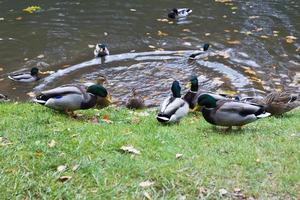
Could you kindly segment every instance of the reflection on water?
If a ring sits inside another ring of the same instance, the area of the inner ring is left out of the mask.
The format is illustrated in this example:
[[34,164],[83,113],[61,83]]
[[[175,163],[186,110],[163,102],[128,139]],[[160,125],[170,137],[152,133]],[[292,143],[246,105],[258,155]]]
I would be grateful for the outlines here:
[[[144,95],[149,104],[157,104],[160,99],[168,95],[171,82],[175,79],[180,80],[185,88],[190,75],[195,74],[199,76],[200,83],[206,90],[232,92],[237,90],[241,93],[253,95],[261,95],[267,91],[287,89],[299,90],[300,72],[299,16],[300,2],[291,0],[263,1],[244,1],[240,0],[225,4],[209,0],[202,1],[176,2],[170,1],[158,2],[146,0],[142,2],[135,0],[124,2],[112,2],[91,0],[87,3],[83,1],[48,1],[44,2],[36,1],[30,2],[40,6],[44,9],[40,13],[32,14],[23,13],[22,9],[28,6],[28,2],[6,1],[0,1],[0,91],[16,99],[29,99],[26,93],[32,91],[36,92],[63,84],[95,80],[100,75],[105,75],[109,82],[107,86],[116,101],[120,103],[124,102],[134,86]],[[35,83],[21,84],[10,81],[6,78],[8,73],[31,68],[38,64],[42,71],[56,71],[48,76]],[[170,7],[189,7],[193,9],[191,16],[185,19],[172,21],[165,19]],[[93,50],[88,46],[102,41],[107,44],[112,55],[106,57],[105,60],[93,59]],[[203,44],[208,42],[212,45],[211,49],[203,54],[196,61],[188,61],[188,56],[201,48]],[[287,41],[287,36],[296,37],[291,41]]]

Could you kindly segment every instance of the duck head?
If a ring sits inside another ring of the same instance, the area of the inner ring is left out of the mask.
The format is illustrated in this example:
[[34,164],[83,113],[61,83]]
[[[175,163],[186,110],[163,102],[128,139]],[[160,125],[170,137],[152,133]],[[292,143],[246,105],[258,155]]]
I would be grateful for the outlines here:
[[203,51],[207,51],[209,49],[210,45],[211,44],[206,43],[205,45],[204,43],[203,50]]
[[107,97],[108,93],[106,89],[102,86],[98,84],[93,84],[95,85],[92,85],[87,88],[87,92],[95,95],[101,97]]
[[203,106],[207,108],[215,108],[216,106],[216,101],[213,97],[208,94],[202,94],[204,95],[200,95],[198,98],[198,104],[200,107],[204,107]]
[[33,67],[30,72],[31,74],[31,76],[37,76],[39,72],[39,69],[35,67]]
[[192,77],[191,75],[190,81],[191,87],[190,85],[190,90],[194,92],[197,92],[198,90],[198,80],[197,76],[193,75]]
[[109,53],[109,52],[106,45],[104,44],[96,44],[96,46],[94,52],[95,57],[102,57],[110,54]]
[[173,95],[173,97],[178,98],[182,97],[181,96],[180,94],[181,92],[181,88],[179,82],[175,80],[172,84],[171,90]]

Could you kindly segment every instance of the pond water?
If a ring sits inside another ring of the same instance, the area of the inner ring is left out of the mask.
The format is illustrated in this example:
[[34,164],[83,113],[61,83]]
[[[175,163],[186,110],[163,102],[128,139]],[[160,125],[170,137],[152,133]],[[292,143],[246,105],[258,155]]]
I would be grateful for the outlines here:
[[[267,92],[275,90],[295,90],[299,92],[300,72],[300,45],[299,41],[300,33],[300,1],[294,0],[234,0],[226,3],[213,0],[165,1],[149,0],[107,1],[102,0],[76,1],[57,0],[45,1],[34,1],[0,0],[0,92],[16,100],[29,100],[28,92],[36,92],[65,84],[96,80],[97,76],[104,75],[109,79],[106,86],[117,103],[121,103],[125,101],[133,87],[144,96],[148,104],[157,104],[170,93],[170,85],[174,79],[180,80],[184,92],[190,75],[196,74],[202,87],[208,90],[226,93],[233,93],[237,90],[239,94],[256,95],[262,95]],[[28,69],[37,65],[42,71],[52,71],[56,72],[34,83],[21,84],[8,79],[7,74]],[[188,18],[179,20],[167,20],[167,13],[174,7],[188,7],[194,11]],[[104,60],[94,58],[92,45],[101,42],[107,44],[111,54]],[[212,47],[193,62],[188,62],[188,56],[201,48],[204,43],[210,43]],[[41,6],[42,10],[32,14],[21,11],[25,8],[33,5]]]

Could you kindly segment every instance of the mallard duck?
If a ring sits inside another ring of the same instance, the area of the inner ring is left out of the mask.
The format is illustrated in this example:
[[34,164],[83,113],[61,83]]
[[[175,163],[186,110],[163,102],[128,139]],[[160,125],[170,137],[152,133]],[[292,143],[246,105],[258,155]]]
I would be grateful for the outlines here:
[[97,44],[96,43],[94,53],[95,57],[103,57],[107,55],[109,55],[109,51],[106,45],[104,44],[99,44],[101,43]]
[[244,103],[232,100],[220,100],[218,101],[209,94],[203,94],[198,97],[198,104],[202,107],[201,111],[205,120],[210,123],[214,125],[222,126],[226,126],[230,128],[233,126],[242,126],[264,117],[270,116],[270,113],[265,112],[264,107],[260,105]]
[[267,95],[267,96],[263,98],[255,97],[246,97],[239,100],[242,102],[249,102],[258,104],[264,106],[266,111],[270,113],[275,116],[279,116],[296,108],[300,106],[300,98],[298,94],[295,94],[287,92],[272,92]]
[[184,95],[183,99],[189,104],[189,108],[193,110],[191,111],[196,111],[200,110],[200,107],[199,107],[197,102],[198,98],[201,94],[208,94],[218,101],[218,100],[222,100],[231,99],[230,97],[224,94],[218,94],[210,92],[203,90],[199,90],[198,87],[198,80],[197,76],[192,75],[190,79],[190,90]]
[[129,98],[126,103],[126,107],[129,109],[141,109],[145,108],[145,106],[144,99],[137,93],[135,88],[132,89],[132,94]]
[[204,52],[208,50],[210,46],[211,45],[207,43],[203,45],[203,48],[200,52],[196,53],[190,55],[189,58],[191,60],[195,59],[196,56],[200,55]]
[[186,17],[193,12],[192,11],[192,10],[188,8],[178,8],[180,9],[174,8],[168,15],[169,18],[173,19]]
[[[95,108],[101,109],[109,106],[112,102],[112,98],[110,94],[108,93],[106,97],[99,97],[98,95],[96,104]],[[94,82],[88,82],[84,83],[84,85],[87,89],[90,86],[95,84],[102,85],[106,83],[108,83],[108,81],[106,77],[107,76],[101,75],[96,79],[96,81]]]
[[8,97],[6,95],[0,94],[0,103],[3,102],[5,102],[10,101]]
[[178,81],[174,81],[171,88],[172,94],[173,95],[164,100],[160,107],[159,113],[157,115],[157,120],[162,123],[166,123],[179,122],[182,118],[188,114],[189,108],[188,103],[184,100],[181,97],[181,89],[180,85]]
[[80,85],[67,85],[44,91],[34,99],[34,101],[47,107],[51,108],[55,110],[68,112],[69,111],[73,111],[83,109],[87,109],[91,108],[95,106],[97,101],[97,97],[101,97],[103,98],[107,97],[107,91],[104,87],[100,85],[95,84],[88,87],[87,89]]
[[30,72],[18,73],[12,74],[8,76],[9,79],[20,82],[31,82],[39,80],[39,69],[35,67],[33,67]]

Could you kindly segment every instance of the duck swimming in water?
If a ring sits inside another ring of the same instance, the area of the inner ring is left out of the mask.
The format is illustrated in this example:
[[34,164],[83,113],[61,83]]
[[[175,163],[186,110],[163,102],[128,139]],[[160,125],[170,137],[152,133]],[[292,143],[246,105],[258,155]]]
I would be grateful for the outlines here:
[[109,55],[109,51],[106,45],[105,44],[101,44],[100,43],[96,44],[94,52],[95,57],[103,57]]
[[162,123],[166,123],[179,122],[183,117],[187,115],[189,110],[189,106],[187,102],[181,98],[180,91],[181,93],[181,88],[179,83],[178,81],[174,81],[171,88],[172,94],[173,95],[169,97],[164,100],[160,107],[159,113],[158,113],[156,117],[158,121]]
[[8,76],[8,78],[14,81],[23,82],[31,82],[39,80],[39,69],[35,67],[33,67],[30,72],[18,73],[12,74]]
[[180,9],[174,8],[168,15],[169,18],[173,19],[186,17],[193,12],[192,11],[192,10],[188,8],[178,8]]
[[203,45],[203,48],[200,52],[192,54],[189,56],[189,59],[193,60],[194,58],[195,60],[195,57],[202,54],[209,49],[210,45],[210,44],[207,43]]

